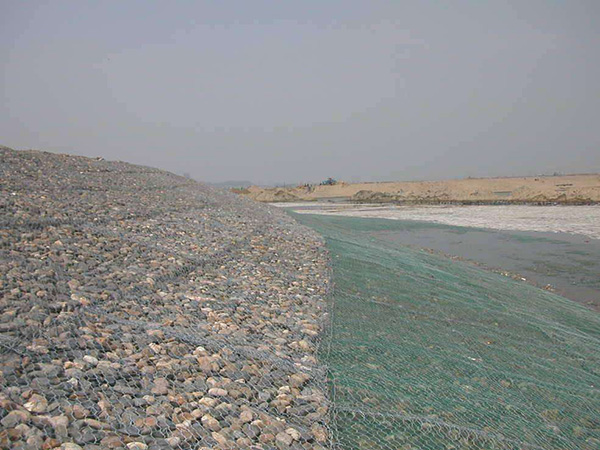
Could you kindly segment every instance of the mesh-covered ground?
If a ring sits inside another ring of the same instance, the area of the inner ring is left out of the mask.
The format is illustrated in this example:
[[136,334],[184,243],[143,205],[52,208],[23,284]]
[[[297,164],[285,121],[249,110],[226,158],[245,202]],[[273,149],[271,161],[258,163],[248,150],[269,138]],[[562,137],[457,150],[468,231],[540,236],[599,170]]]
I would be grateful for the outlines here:
[[7,449],[203,449],[321,449],[330,445],[328,427],[329,406],[324,368],[315,360],[322,323],[326,319],[327,259],[318,236],[283,213],[159,170],[115,162],[37,152],[16,152],[4,148],[0,149],[0,431],[0,448]]
[[331,303],[325,306],[330,274],[322,239],[281,212],[217,191],[187,179],[149,168],[77,157],[0,149],[0,449],[256,449],[365,449],[590,450],[600,448],[600,315],[558,296],[471,266],[402,246],[384,236],[388,221],[306,215],[297,218],[325,235],[335,282]]
[[332,397],[333,435],[336,445],[345,450],[364,449],[379,450],[416,449],[591,450],[600,448],[600,314],[554,294],[466,264],[406,247],[384,237],[389,221],[302,214],[297,219],[319,231],[326,238],[333,266],[334,289],[330,336],[319,354],[330,370]]

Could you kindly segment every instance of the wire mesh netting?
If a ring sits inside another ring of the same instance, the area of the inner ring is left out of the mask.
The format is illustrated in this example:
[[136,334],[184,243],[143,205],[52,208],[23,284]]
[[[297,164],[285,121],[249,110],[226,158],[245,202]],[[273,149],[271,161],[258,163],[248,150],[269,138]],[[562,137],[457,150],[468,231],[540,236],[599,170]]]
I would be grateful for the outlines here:
[[458,262],[408,248],[380,238],[387,221],[311,216],[297,217],[326,236],[336,287],[330,296],[328,260],[318,236],[282,213],[155,169],[76,157],[0,149],[0,290],[0,448],[9,449],[230,449],[281,450],[426,449],[599,449],[600,439],[599,351],[600,325],[598,314],[558,296]]
[[381,233],[389,222],[382,220],[310,215],[296,215],[297,219],[320,232],[326,239],[333,266],[334,292],[330,335],[319,356],[329,368],[333,406],[333,434],[335,443],[344,450],[359,449],[501,449],[590,450],[600,448],[600,317],[598,313],[551,293],[497,274],[383,239]]
[[32,450],[58,448],[71,450],[130,449],[322,449],[329,445],[327,388],[324,369],[315,358],[325,307],[327,261],[318,236],[283,213],[165,172],[128,164],[61,155],[0,149],[0,290],[0,448]]

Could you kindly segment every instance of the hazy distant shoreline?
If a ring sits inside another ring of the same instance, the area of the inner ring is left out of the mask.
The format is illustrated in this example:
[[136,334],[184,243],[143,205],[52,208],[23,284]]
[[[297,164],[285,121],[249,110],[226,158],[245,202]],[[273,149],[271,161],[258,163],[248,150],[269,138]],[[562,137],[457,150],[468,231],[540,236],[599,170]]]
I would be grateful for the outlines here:
[[542,176],[536,177],[473,178],[457,180],[409,182],[339,183],[332,185],[306,185],[283,188],[268,188],[253,186],[233,191],[258,201],[271,203],[276,202],[321,201],[327,200],[366,203],[417,205],[459,204],[464,205],[495,205],[520,204],[551,205],[555,204],[570,205],[587,205],[600,204],[600,174],[581,174],[577,175]]

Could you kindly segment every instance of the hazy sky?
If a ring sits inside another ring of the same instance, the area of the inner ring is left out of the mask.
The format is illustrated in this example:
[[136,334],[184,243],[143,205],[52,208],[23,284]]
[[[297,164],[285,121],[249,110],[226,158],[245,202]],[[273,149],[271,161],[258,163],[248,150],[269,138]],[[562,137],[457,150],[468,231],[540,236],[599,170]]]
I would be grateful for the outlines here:
[[33,148],[123,160],[159,167],[208,181],[249,180],[259,183],[317,181],[329,176],[348,180],[427,179],[479,176],[600,171],[600,0],[530,1],[215,1],[150,2],[18,1],[4,0],[0,2],[0,143],[15,148]]

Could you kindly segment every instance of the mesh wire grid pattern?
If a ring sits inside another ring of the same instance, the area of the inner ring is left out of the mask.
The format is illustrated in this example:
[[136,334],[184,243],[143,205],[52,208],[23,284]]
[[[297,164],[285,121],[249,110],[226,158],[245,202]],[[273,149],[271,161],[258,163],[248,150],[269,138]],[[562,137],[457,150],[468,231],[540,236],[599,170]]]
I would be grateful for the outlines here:
[[326,318],[327,258],[317,234],[297,224],[285,214],[159,170],[79,157],[0,149],[0,281],[0,447],[7,449],[186,449],[322,449],[330,446],[329,411],[325,370],[316,359],[321,329]]
[[161,171],[124,164],[36,153],[2,151],[1,247],[0,396],[0,444],[5,448],[186,448],[501,449],[598,449],[598,316],[562,298],[465,265],[379,241],[372,232],[386,222],[351,219],[300,217],[328,237],[336,283],[332,322],[322,341],[318,333],[327,317],[322,299],[327,293],[326,261],[318,237],[280,214]]
[[473,266],[383,240],[382,233],[390,222],[384,220],[296,214],[297,219],[320,232],[326,239],[332,261],[334,286],[330,336],[319,355],[330,371],[332,397],[333,435],[336,446],[342,449],[423,449],[499,449],[590,450],[600,448],[600,317],[598,313],[551,293]]

